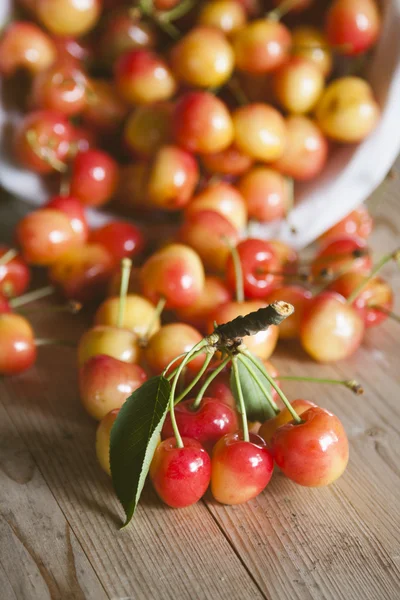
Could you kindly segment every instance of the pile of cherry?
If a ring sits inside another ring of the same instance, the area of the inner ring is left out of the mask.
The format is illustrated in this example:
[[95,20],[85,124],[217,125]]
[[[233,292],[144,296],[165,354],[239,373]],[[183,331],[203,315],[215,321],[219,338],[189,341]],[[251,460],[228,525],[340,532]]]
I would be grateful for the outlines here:
[[[325,16],[325,30],[302,24],[290,31],[280,20],[287,10],[314,18],[312,1],[287,0],[263,17],[253,1],[215,0],[206,3],[143,0],[135,7],[92,0],[82,3],[65,0],[20,0],[36,22],[20,21],[9,24],[0,40],[0,73],[12,77],[22,66],[32,77],[28,106],[35,109],[24,118],[15,135],[15,155],[22,165],[40,174],[61,173],[59,194],[18,222],[15,235],[17,249],[3,247],[0,254],[0,374],[20,374],[35,362],[37,346],[47,341],[36,339],[28,320],[18,312],[27,301],[57,290],[75,311],[79,304],[96,304],[95,325],[79,340],[78,353],[81,401],[90,415],[100,421],[95,445],[101,466],[109,473],[110,432],[123,404],[153,376],[167,373],[190,356],[183,373],[183,388],[173,379],[172,407],[161,429],[161,439],[151,463],[150,476],[160,497],[171,506],[186,506],[200,499],[210,483],[214,498],[229,504],[243,502],[257,495],[271,479],[274,461],[288,477],[302,485],[317,486],[329,484],[343,473],[348,459],[348,440],[338,417],[306,400],[288,402],[276,381],[278,374],[269,361],[279,338],[298,341],[317,362],[344,360],[360,346],[366,329],[392,316],[393,289],[377,272],[390,260],[400,261],[396,249],[373,266],[367,241],[373,222],[365,206],[354,211],[320,238],[314,258],[304,262],[292,248],[277,240],[246,239],[243,234],[249,217],[264,222],[285,217],[293,200],[293,181],[314,178],[324,166],[330,141],[355,143],[363,139],[374,127],[380,113],[368,83],[358,77],[341,77],[324,84],[331,72],[333,52],[352,57],[369,50],[379,35],[380,19],[374,0],[333,0]],[[236,352],[203,344],[218,325],[282,301],[296,309],[279,327],[273,324],[243,338]],[[112,200],[142,224],[117,221],[89,231],[85,210]],[[247,356],[247,369],[265,396],[266,412],[247,407],[237,369]],[[51,288],[25,295],[30,279],[30,265],[47,267]],[[159,234],[172,213],[173,226],[168,239]],[[355,382],[341,382],[357,392]],[[115,148],[114,157],[102,148]]]

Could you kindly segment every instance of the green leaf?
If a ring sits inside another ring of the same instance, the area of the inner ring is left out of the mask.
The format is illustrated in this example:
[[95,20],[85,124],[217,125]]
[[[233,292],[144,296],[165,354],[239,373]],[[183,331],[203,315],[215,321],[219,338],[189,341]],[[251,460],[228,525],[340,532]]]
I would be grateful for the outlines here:
[[[250,421],[258,421],[263,422],[268,419],[274,417],[275,413],[271,407],[264,393],[258,385],[245,365],[247,364],[249,368],[253,371],[264,388],[271,394],[272,388],[268,380],[262,372],[245,356],[241,355],[242,360],[238,360],[239,377],[242,389],[246,410],[247,416]],[[239,400],[235,376],[232,368],[230,379],[230,387],[238,405]],[[258,357],[254,357],[259,364],[264,370],[264,365]]]
[[171,388],[167,379],[162,376],[152,378],[146,382],[131,395],[122,406],[111,430],[110,441],[110,462],[113,485],[116,493],[126,513],[125,527],[132,517],[138,503],[168,409]]

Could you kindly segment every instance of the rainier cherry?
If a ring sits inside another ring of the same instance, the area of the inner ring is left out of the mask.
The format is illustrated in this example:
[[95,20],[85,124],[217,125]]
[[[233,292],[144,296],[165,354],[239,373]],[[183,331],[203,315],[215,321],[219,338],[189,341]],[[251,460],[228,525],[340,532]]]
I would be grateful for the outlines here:
[[[258,435],[263,438],[269,447],[271,446],[271,442],[274,434],[278,428],[292,421],[293,417],[288,409],[284,406],[277,416],[267,420],[261,426],[259,430]],[[308,409],[316,406],[315,404],[309,401],[301,399],[296,399],[290,403],[299,416]]]
[[285,475],[300,485],[316,487],[327,485],[335,481],[344,471],[348,461],[349,451],[348,440],[343,426],[338,418],[327,410],[314,406],[301,414],[302,422],[298,424],[290,423],[280,427],[276,430],[271,443],[273,455],[276,463]]
[[125,257],[134,257],[142,252],[144,245],[144,238],[142,233],[138,227],[130,223],[119,221],[113,221],[97,229],[93,230],[90,235],[90,242],[94,244],[99,244],[105,247],[117,264]]
[[340,274],[342,271],[347,272],[355,272],[368,273],[372,266],[372,260],[367,245],[365,241],[351,236],[344,235],[327,242],[318,253],[314,259],[312,265],[312,272],[314,276],[318,277],[323,271],[327,271],[332,274]]
[[112,196],[116,188],[118,181],[118,166],[116,162],[108,153],[98,150],[89,150],[85,152],[78,152],[72,164],[72,172],[70,184],[70,191],[71,195],[75,196],[84,204],[90,206],[98,206],[108,201]]
[[58,111],[68,116],[72,116],[81,113],[87,104],[90,91],[88,78],[81,68],[71,60],[65,60],[55,64],[45,71],[37,74],[33,82],[31,95],[33,106],[40,109],[51,110]]
[[84,208],[81,202],[76,198],[72,196],[64,196],[60,195],[58,196],[53,196],[45,206],[45,208],[54,209],[58,210],[66,214],[70,221],[71,226],[79,240],[83,243],[86,242],[89,234],[89,230]]
[[140,350],[138,340],[138,336],[133,332],[128,330],[110,326],[98,325],[86,331],[80,339],[78,347],[78,362],[79,366],[83,366],[88,359],[94,356],[102,354],[106,355],[127,363],[138,363],[140,356]]
[[381,21],[377,4],[374,0],[338,0],[334,0],[327,11],[326,18],[325,29],[328,40],[331,45],[338,47],[338,51],[342,54],[349,56],[357,55],[364,52],[374,45],[379,35],[381,28]]
[[[160,329],[161,325],[159,316],[155,314],[156,310],[155,306],[147,299],[137,294],[128,294],[125,299],[125,307],[122,322],[122,327],[133,331],[138,337],[143,338],[154,335]],[[95,325],[113,325],[117,322],[119,310],[120,298],[115,296],[107,299],[100,305],[95,315]],[[118,290],[120,287],[120,282],[118,282]]]
[[96,23],[100,15],[101,7],[100,0],[87,0],[83,1],[69,0],[36,0],[35,9],[35,14],[45,27],[52,33],[63,36],[80,36],[89,31]]
[[199,23],[204,26],[217,28],[221,30],[227,35],[229,35],[241,29],[245,24],[247,19],[244,7],[236,0],[214,0],[205,4],[200,11],[199,19]]
[[331,73],[333,61],[332,51],[326,38],[322,32],[317,28],[305,25],[301,25],[293,29],[292,34],[292,39],[293,45],[292,50],[292,54],[306,59],[312,62],[321,70],[322,74],[326,77]]
[[291,43],[291,36],[289,31],[281,22],[270,19],[260,19],[247,24],[238,31],[233,37],[233,47],[235,52],[236,66],[239,70],[249,73],[259,74],[272,72],[285,62],[289,55]]
[[57,56],[55,44],[50,37],[36,25],[30,22],[16,21],[9,25],[2,34],[0,42],[0,74],[6,76],[10,76],[20,68],[24,68],[32,74],[36,74],[52,65]]
[[196,213],[206,210],[214,211],[220,214],[228,220],[236,229],[240,230],[244,229],[247,223],[247,214],[246,205],[243,198],[237,189],[233,186],[224,182],[219,182],[208,186],[191,199],[185,210],[185,215],[189,218]]
[[34,338],[34,334],[30,325],[26,319],[19,315],[11,313],[2,313],[0,316],[0,375],[10,375],[20,373],[32,366],[36,358],[36,350]]
[[106,133],[104,134],[117,132],[123,123],[128,111],[128,107],[118,95],[113,83],[105,79],[90,80],[90,101],[88,101],[82,114],[82,118],[85,124],[97,132]]
[[254,159],[265,162],[270,162],[278,159],[283,155],[285,147],[287,134],[285,122],[282,116],[276,109],[269,105],[260,103],[254,103],[236,109],[233,114],[234,134],[234,142],[240,150]]
[[232,294],[222,280],[214,276],[206,276],[203,290],[198,298],[189,306],[176,309],[176,313],[180,320],[189,324],[206,333],[205,329],[212,314],[216,308],[225,304],[232,300]]
[[281,67],[274,73],[273,80],[273,87],[275,96],[282,108],[292,114],[304,114],[310,112],[315,106],[321,94],[324,87],[324,77],[320,69],[312,62],[306,59],[299,57],[292,57]]
[[373,219],[365,205],[360,205],[335,225],[325,232],[318,240],[324,242],[327,240],[331,240],[344,235],[349,235],[364,239],[368,239],[373,229]]
[[[173,359],[181,354],[189,351],[202,340],[202,336],[199,331],[187,324],[174,322],[163,326],[154,334],[150,338],[147,343],[145,350],[145,358],[147,363],[153,372],[157,374],[161,373]],[[198,370],[202,365],[207,355],[201,354],[187,365],[188,370]],[[176,360],[175,367],[180,363]]]
[[239,191],[242,195],[246,203],[249,217],[261,222],[268,222],[285,217],[290,207],[291,200],[290,195],[290,186],[286,178],[276,170],[261,166],[256,166],[249,170],[239,181],[237,185]]
[[[28,288],[30,281],[30,271],[28,266],[21,256],[5,246],[0,245],[0,294],[4,295],[7,298],[23,294]],[[10,254],[14,255],[8,261],[7,258],[11,255]]]
[[207,171],[211,173],[216,173],[226,175],[230,175],[239,176],[246,172],[251,166],[253,162],[252,158],[242,152],[234,146],[230,146],[218,152],[204,154],[202,157],[202,162]]
[[98,461],[103,470],[109,475],[111,475],[110,464],[110,436],[112,427],[118,415],[120,408],[111,411],[103,417],[98,426],[96,434],[96,453]]

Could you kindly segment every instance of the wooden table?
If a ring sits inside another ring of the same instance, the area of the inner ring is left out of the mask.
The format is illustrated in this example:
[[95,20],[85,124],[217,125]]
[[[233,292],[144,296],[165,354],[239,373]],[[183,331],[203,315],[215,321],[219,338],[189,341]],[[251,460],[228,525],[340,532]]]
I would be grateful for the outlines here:
[[[291,398],[304,396],[334,411],[343,420],[351,442],[351,459],[346,473],[336,484],[324,489],[305,489],[276,474],[265,492],[245,505],[230,507],[218,505],[209,498],[188,509],[174,510],[162,506],[151,489],[147,489],[133,522],[125,531],[118,531],[122,514],[109,479],[97,465],[94,446],[96,424],[85,414],[78,397],[75,350],[68,348],[41,348],[36,366],[23,375],[0,380],[0,600],[221,600],[324,600],[398,600],[400,596],[400,403],[399,324],[388,320],[382,327],[368,332],[362,347],[352,359],[333,366],[316,366],[299,348],[280,348],[273,358],[281,373],[359,379],[365,387],[365,396],[356,397],[343,388],[308,384],[284,385]],[[376,255],[392,250],[399,243],[400,221],[400,184],[392,181],[379,193],[384,201],[378,210],[372,244]],[[32,318],[37,334],[76,340],[88,324],[82,316],[56,316],[45,312],[50,303],[43,301]],[[23,208],[16,201],[0,202],[0,232],[7,237]],[[392,264],[385,271],[399,294],[400,290],[400,271]]]

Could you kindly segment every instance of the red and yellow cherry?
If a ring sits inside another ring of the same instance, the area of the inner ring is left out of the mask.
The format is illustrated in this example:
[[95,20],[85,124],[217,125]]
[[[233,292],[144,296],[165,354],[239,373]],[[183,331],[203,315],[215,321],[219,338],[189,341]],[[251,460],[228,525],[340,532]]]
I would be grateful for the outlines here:
[[58,210],[66,214],[70,221],[71,226],[80,242],[84,243],[88,240],[89,230],[84,207],[78,199],[72,196],[64,196],[61,195],[57,196],[52,196],[45,206],[45,208]]
[[111,411],[102,418],[97,428],[96,435],[96,453],[98,461],[102,469],[109,475],[111,475],[110,462],[110,436],[112,427],[118,415],[120,408]]
[[[122,324],[123,328],[133,331],[139,338],[150,337],[159,331],[161,325],[160,318],[155,316],[155,306],[147,299],[137,294],[128,294],[125,299],[125,306]],[[107,299],[101,304],[96,313],[94,321],[96,325],[107,325],[112,326],[117,323],[120,299],[118,295]]]
[[0,313],[0,375],[11,375],[20,373],[26,370],[32,366],[36,359],[36,350],[33,331],[28,321],[23,317],[19,315],[11,313]]
[[191,152],[205,154],[219,152],[229,147],[232,143],[234,134],[232,120],[226,105],[214,95],[208,92],[188,92],[181,97],[175,105],[172,128],[175,139],[180,146]]
[[264,162],[271,162],[278,159],[283,155],[287,139],[287,131],[285,121],[281,114],[274,108],[270,105],[259,103],[253,103],[236,109],[232,116],[234,128],[234,143],[240,150],[254,159]]
[[40,22],[52,33],[63,36],[80,36],[86,33],[94,27],[100,15],[101,9],[101,4],[99,0],[36,0],[35,9],[35,13]]
[[50,173],[54,170],[65,170],[65,162],[68,157],[73,136],[73,128],[64,115],[58,112],[42,110],[29,113],[21,120],[16,131],[14,139],[14,149],[17,160],[25,167],[38,173],[45,174]]
[[301,414],[302,421],[299,425],[292,422],[278,428],[273,436],[271,444],[273,455],[277,465],[287,477],[301,485],[315,487],[328,485],[338,479],[344,471],[347,465],[349,454],[349,448],[347,436],[342,424],[337,417],[325,409],[315,406],[307,410]]
[[327,271],[332,274],[339,274],[343,271],[348,272],[368,273],[372,267],[372,261],[368,247],[365,241],[356,237],[343,235],[332,240],[328,240],[314,258],[311,269],[314,276],[318,277],[323,271]]
[[174,211],[179,210],[188,203],[192,196],[199,179],[199,171],[197,163],[193,155],[177,146],[167,145],[160,148],[156,153],[150,166],[149,170],[147,186],[147,194],[148,200],[152,205],[165,210]]
[[202,157],[202,163],[206,170],[212,173],[227,175],[239,176],[246,172],[251,166],[253,162],[252,158],[240,151],[234,146],[229,146],[229,147],[218,152],[204,154]]
[[176,309],[176,314],[180,320],[193,326],[206,334],[207,324],[216,307],[222,306],[232,300],[232,294],[222,280],[215,276],[206,276],[203,290],[198,298],[189,306]]
[[319,67],[309,60],[296,56],[290,59],[275,72],[273,76],[273,88],[275,97],[283,109],[292,114],[305,114],[313,110],[317,103],[320,97],[324,87],[324,77]]
[[113,83],[105,79],[91,79],[90,83],[89,98],[82,114],[82,119],[86,125],[96,130],[96,132],[101,132],[106,134],[118,131],[123,123],[128,111],[127,105],[118,95]]
[[[223,324],[239,316],[243,316],[266,306],[266,303],[256,300],[243,302],[231,302],[216,309],[213,314],[208,326],[209,334],[214,330],[214,320],[219,324]],[[280,329],[276,326],[270,326],[269,328],[252,336],[244,336],[243,342],[251,352],[263,360],[267,360],[272,354],[277,344]]]
[[233,46],[235,54],[236,67],[241,71],[248,73],[259,74],[269,73],[275,70],[285,62],[289,56],[291,44],[291,36],[289,30],[281,22],[270,19],[259,19],[249,23],[236,32],[233,38]]
[[373,219],[366,206],[364,205],[360,205],[335,225],[325,232],[318,240],[324,242],[328,240],[332,240],[343,235],[349,235],[367,240],[373,230]]
[[262,222],[268,222],[284,218],[289,210],[291,201],[290,192],[290,187],[287,180],[282,174],[275,170],[267,167],[259,166],[255,166],[242,176],[237,185],[238,189],[245,201],[247,208],[249,218]]
[[163,502],[173,508],[182,508],[196,503],[205,493],[209,485],[211,472],[211,461],[206,451],[199,442],[188,437],[183,437],[184,448],[177,447],[175,437],[171,437],[157,446],[150,467],[150,478],[156,492]]
[[123,257],[128,257],[133,258],[140,254],[144,247],[144,237],[140,229],[133,224],[122,221],[114,221],[104,225],[97,229],[91,231],[90,236],[90,243],[95,244],[99,244],[105,247],[116,263],[120,263]]
[[71,222],[68,216],[60,210],[47,208],[43,208],[30,213],[20,220],[16,228],[16,237],[24,259],[30,264],[46,266],[52,264],[67,251],[80,244],[78,237],[72,227]]
[[247,18],[246,12],[243,6],[236,0],[213,0],[205,4],[202,8],[199,15],[199,24],[208,27],[214,27],[219,29],[227,35],[234,33],[240,29],[245,25]]
[[31,97],[32,103],[35,108],[41,109],[58,111],[68,116],[76,115],[82,112],[88,102],[89,88],[89,82],[87,77],[80,66],[76,64],[71,60],[65,60],[61,62],[57,62],[48,69],[37,74],[32,84]]
[[88,39],[78,39],[72,36],[60,36],[52,35],[52,39],[56,47],[57,53],[57,57],[59,61],[73,60],[82,63],[91,63],[93,59],[93,49]]
[[374,0],[353,0],[349,2],[346,0],[335,0],[330,6],[326,14],[325,29],[328,41],[331,45],[337,47],[339,52],[347,56],[353,56],[365,52],[373,46],[377,40],[381,29],[381,20],[377,4]]
[[171,64],[174,73],[180,81],[195,87],[206,88],[218,87],[228,82],[234,67],[234,51],[222,32],[213,27],[195,27],[182,37],[174,46],[171,53]]
[[49,271],[49,276],[50,280],[61,292],[66,298],[80,301],[84,303],[89,302],[103,295],[113,271],[114,265],[113,259],[109,252],[102,246],[98,244],[85,244],[85,245],[73,248],[63,253],[52,265]]
[[6,262],[2,262],[2,258],[10,251],[9,247],[0,244],[0,294],[4,295],[7,298],[18,296],[24,293],[29,286],[31,276],[29,268],[23,258],[18,254]]
[[185,210],[185,216],[189,218],[196,213],[206,210],[214,211],[220,214],[228,220],[236,229],[240,230],[244,229],[247,223],[247,214],[246,205],[243,198],[237,189],[228,183],[223,182],[219,182],[208,186],[191,199]]
[[119,409],[128,397],[147,380],[146,372],[138,365],[126,363],[107,355],[95,355],[88,359],[79,370],[79,382],[80,398],[83,405],[88,414],[97,420],[101,420],[111,411],[115,409]]
[[[293,418],[289,410],[285,407],[283,407],[279,414],[272,418],[265,421],[261,426],[259,430],[258,435],[263,438],[267,445],[270,447],[273,436],[278,428],[291,422]],[[317,406],[317,405],[307,400],[301,399],[296,399],[290,403],[299,416],[309,409]]]
[[84,204],[90,206],[98,206],[103,204],[111,198],[116,188],[118,181],[118,166],[115,160],[107,153],[103,151],[93,149],[85,152],[78,152],[73,161],[72,166],[72,171],[70,183],[70,191],[71,195],[75,196]]
[[347,303],[343,297],[332,291],[325,291],[311,300],[303,315],[300,331],[300,338],[302,346],[311,357],[318,362],[333,362],[347,358],[354,353],[361,344],[364,333],[364,321],[357,311]]
[[286,121],[287,137],[287,142],[283,154],[273,165],[275,169],[288,176],[300,181],[305,181],[313,179],[324,169],[328,155],[328,143],[320,128],[310,119],[302,115],[294,115],[288,117]]
[[57,53],[55,45],[51,38],[36,25],[34,23],[21,21],[16,21],[8,25],[4,31],[0,40],[0,74],[4,76],[9,76],[21,68],[26,70],[33,75],[50,67],[57,58]]
[[293,305],[295,309],[294,313],[282,322],[279,327],[279,335],[281,339],[295,339],[300,337],[300,330],[303,318],[304,311],[305,311],[312,298],[312,293],[305,288],[295,285],[284,285],[270,292],[266,297],[266,301],[271,304],[276,301],[284,301]]
[[263,491],[271,479],[273,471],[273,458],[263,439],[254,433],[250,433],[250,441],[244,441],[242,434],[237,432],[228,434],[221,438],[214,448],[211,463],[211,489],[213,497],[220,503],[231,505],[244,503],[253,498]]
[[301,25],[294,28],[292,32],[292,54],[310,61],[316,65],[320,70],[325,78],[331,73],[333,62],[332,51],[326,38],[322,32],[318,28],[306,25]]
[[[190,437],[199,441],[210,454],[215,445],[222,436],[236,431],[238,427],[238,419],[237,412],[225,404],[214,398],[208,397],[204,397],[198,409],[193,409],[193,398],[180,402],[175,408],[175,416],[178,428],[182,436]],[[161,434],[163,439],[171,437],[173,432],[170,415],[168,413]]]
[[230,221],[217,212],[209,210],[204,210],[194,214],[184,222],[179,232],[179,239],[193,248],[201,258],[207,271],[212,272],[223,272],[230,252],[229,245],[234,245],[238,242],[239,236],[238,230],[234,227]]
[[176,82],[174,76],[169,67],[162,57],[149,50],[131,50],[120,56],[115,65],[114,74],[116,86],[119,93],[124,100],[130,104],[149,104],[156,102],[167,100],[173,96],[176,90]]
[[325,89],[317,105],[315,113],[317,123],[325,135],[335,141],[342,143],[357,143],[366,138],[376,126],[380,115],[380,109],[369,83],[359,77],[347,76],[332,81]]
[[[203,336],[193,327],[184,323],[176,322],[164,325],[154,334],[150,338],[147,343],[144,354],[147,363],[151,370],[156,374],[160,374],[174,358],[183,353],[189,352],[193,347],[201,341]],[[206,357],[206,354],[201,354],[186,366],[190,370],[198,371],[203,364]],[[183,361],[175,361],[174,365],[177,366]]]
[[204,285],[204,267],[198,254],[191,248],[182,244],[171,244],[154,253],[144,264],[140,274],[140,281],[143,294],[156,304],[160,298],[166,298],[166,308],[176,308],[189,306],[201,295]]
[[[260,239],[249,238],[238,243],[236,248],[242,268],[243,277],[244,293],[245,297],[251,299],[265,298],[268,293],[281,282],[281,277],[276,274],[280,272],[280,262],[268,242]],[[228,285],[232,291],[236,289],[236,275],[233,257],[229,256],[226,266],[226,276]]]
[[87,360],[96,355],[107,355],[126,363],[138,363],[140,358],[140,350],[138,340],[138,336],[132,331],[120,328],[102,325],[97,325],[84,333],[79,342],[78,349],[78,363],[80,367],[84,365]]
[[124,128],[124,140],[129,149],[137,156],[144,159],[150,159],[159,148],[171,141],[171,129],[172,105],[166,102],[148,106],[139,106],[135,108],[126,121]]

